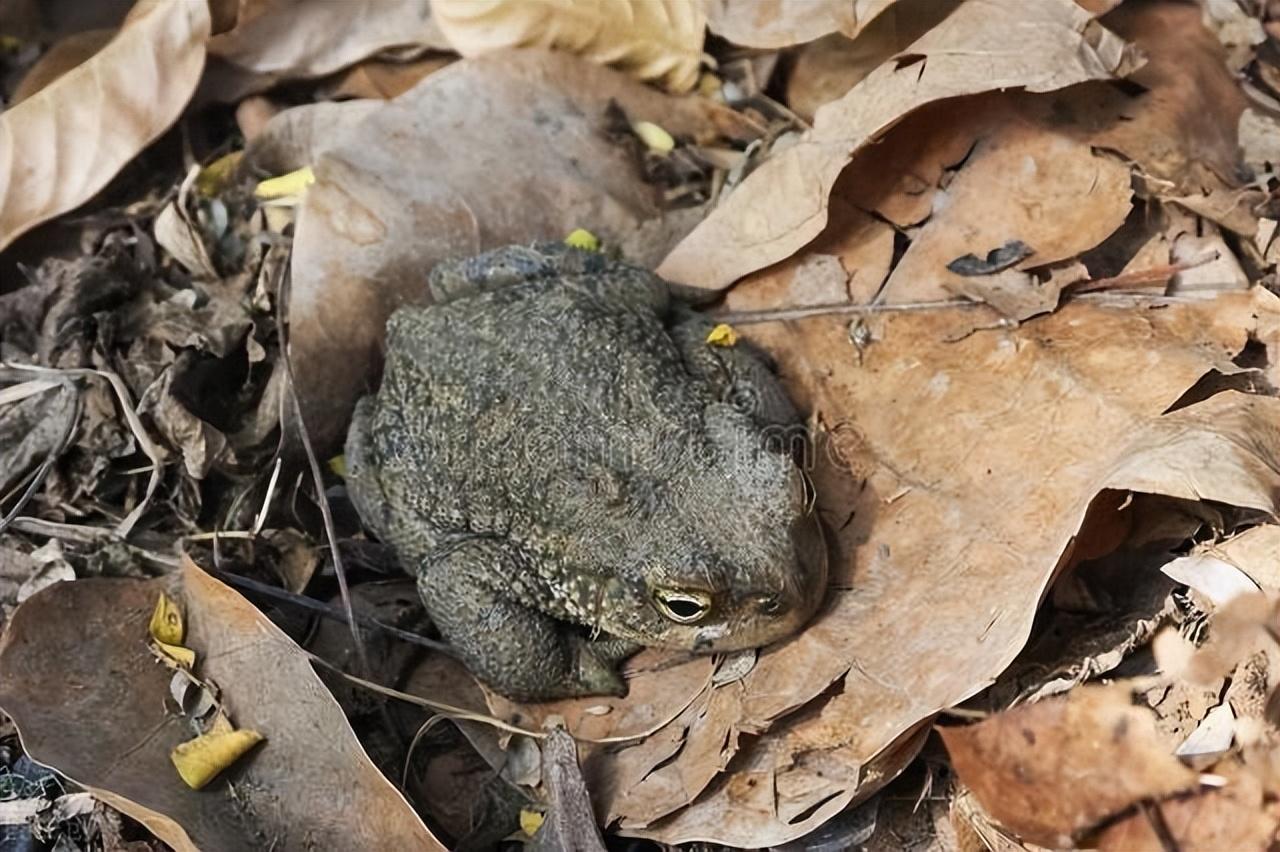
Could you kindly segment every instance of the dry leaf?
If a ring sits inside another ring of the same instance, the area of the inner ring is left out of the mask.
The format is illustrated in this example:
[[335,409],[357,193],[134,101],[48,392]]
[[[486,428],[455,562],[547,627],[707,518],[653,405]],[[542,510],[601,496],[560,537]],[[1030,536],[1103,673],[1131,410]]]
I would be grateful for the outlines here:
[[783,48],[811,41],[833,33],[852,39],[877,17],[891,7],[896,0],[700,0],[706,13],[708,27],[716,34],[737,45],[759,48]]
[[84,31],[70,35],[51,46],[24,76],[13,92],[9,106],[13,106],[30,97],[69,71],[87,61],[112,39],[117,31],[114,27]]
[[939,300],[964,295],[989,302],[1004,314],[1020,320],[1056,307],[1058,292],[1042,293],[1039,283],[1024,272],[1010,275],[1019,283],[1013,293],[994,294],[981,291],[995,276],[962,277],[947,266],[967,252],[981,256],[1015,239],[1031,248],[1031,254],[1016,264],[1016,270],[1045,266],[1073,257],[1101,243],[1124,223],[1131,207],[1129,167],[1114,158],[1096,154],[1087,146],[1053,130],[1054,119],[1013,118],[980,139],[946,189],[933,194],[931,206],[936,211],[915,237],[885,285],[881,298],[887,303]]
[[203,67],[210,24],[207,5],[202,2],[166,2],[162,0],[140,0],[124,23],[118,35],[89,60],[65,74],[23,102],[0,114],[0,249],[36,225],[82,204],[102,188],[120,169],[174,122],[190,99]]
[[[36,595],[16,611],[0,641],[0,707],[14,719],[27,754],[80,783],[98,798],[142,822],[162,840],[180,850],[266,848],[366,848],[443,849],[398,792],[364,755],[339,707],[315,673],[306,654],[242,597],[189,563],[180,572],[154,580],[94,579],[59,584]],[[236,795],[191,790],[174,773],[169,752],[191,736],[182,719],[165,708],[171,672],[155,662],[147,648],[147,625],[161,591],[183,605],[187,622],[186,644],[202,651],[201,675],[221,686],[223,703],[242,727],[270,733],[270,746],[252,753],[224,773],[235,785]]]
[[[1232,850],[1236,852],[1261,852],[1273,848],[1273,840],[1279,823],[1274,804],[1266,804],[1258,780],[1243,772],[1233,772],[1226,787],[1219,789],[1204,789],[1192,795],[1152,804],[1111,823],[1090,840],[1089,847],[1110,852],[1164,852],[1171,847],[1186,850]],[[1156,822],[1169,832],[1164,838],[1152,824]]]
[[1072,846],[1072,837],[1141,801],[1197,788],[1198,775],[1173,756],[1157,732],[1151,711],[1133,705],[1128,688],[1082,686],[1065,695],[1009,710],[967,727],[942,727],[940,731],[957,776],[997,822],[1033,843],[1056,848]]
[[455,62],[456,57],[451,55],[434,55],[423,59],[405,62],[397,62],[374,59],[364,61],[343,71],[333,82],[326,85],[317,94],[326,100],[365,99],[391,99],[412,88],[425,77]]
[[614,66],[641,80],[656,81],[672,92],[688,92],[697,83],[706,19],[698,3],[687,0],[578,0],[532,3],[521,0],[434,0],[432,7],[439,26],[452,48],[467,58],[513,47],[537,47],[567,51],[599,63]]
[[[750,176],[665,258],[657,272],[673,281],[718,290],[750,272],[788,257],[824,230],[831,187],[853,155],[905,115],[926,104],[943,99],[1007,88],[1044,92],[1088,80],[1124,76],[1134,64],[1124,44],[1070,0],[1046,0],[1032,4],[1015,0],[970,0],[917,41],[898,60],[878,67],[843,98],[818,110],[813,127],[802,140],[770,158]],[[993,21],[1007,22],[1007,26],[992,26]]]
[[309,0],[240,0],[236,26],[209,39],[209,53],[251,72],[287,79],[322,77],[386,49],[407,47],[449,49],[432,16],[432,4],[425,0],[401,0],[392,4],[381,0],[343,0],[339,2],[313,2]]
[[[672,135],[699,138],[742,129],[733,113],[702,98],[668,96],[615,71],[565,54],[529,50],[460,61],[430,76],[411,91],[367,114],[313,163],[316,178],[298,211],[290,307],[299,391],[308,427],[322,451],[333,446],[347,425],[352,406],[376,370],[386,318],[397,304],[425,298],[425,278],[436,262],[505,244],[560,238],[582,227],[641,263],[652,263],[693,220],[662,212],[658,190],[637,170],[633,149],[609,135],[606,111],[615,100],[630,119],[660,122]],[[654,230],[671,225],[678,232],[665,239]]]

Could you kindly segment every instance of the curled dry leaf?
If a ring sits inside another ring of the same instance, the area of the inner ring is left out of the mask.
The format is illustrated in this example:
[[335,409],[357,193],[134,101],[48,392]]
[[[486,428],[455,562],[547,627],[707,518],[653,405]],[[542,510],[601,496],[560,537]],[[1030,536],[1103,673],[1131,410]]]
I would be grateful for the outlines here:
[[114,39],[84,63],[67,72],[34,95],[0,114],[0,249],[39,223],[75,208],[97,193],[120,169],[176,120],[191,97],[202,71],[210,25],[207,3],[140,0]]
[[1203,789],[1191,795],[1151,804],[1111,823],[1090,840],[1090,846],[1105,852],[1163,852],[1171,847],[1186,850],[1232,850],[1236,852],[1264,852],[1271,849],[1280,818],[1274,804],[1265,802],[1262,788],[1258,780],[1244,773],[1233,773],[1226,787],[1219,789]]
[[688,92],[696,83],[701,62],[706,18],[699,4],[688,0],[574,0],[570,2],[530,3],[525,0],[433,0],[432,9],[451,47],[467,58],[513,47],[538,47],[567,51],[599,63],[614,66],[641,80],[656,81],[672,92]]
[[298,210],[290,311],[299,391],[309,429],[319,444],[330,447],[347,425],[352,406],[375,372],[386,319],[396,305],[424,298],[426,276],[436,262],[513,242],[562,238],[583,227],[640,263],[651,264],[683,231],[655,240],[654,227],[684,220],[663,212],[657,187],[645,181],[631,148],[610,135],[605,113],[616,100],[630,119],[654,121],[676,136],[698,138],[741,134],[744,129],[735,113],[701,98],[668,96],[617,72],[569,55],[537,50],[523,50],[460,61],[430,76],[411,91],[369,113],[314,162],[315,184],[308,189]]
[[833,33],[852,39],[877,17],[891,7],[897,0],[778,0],[701,0],[710,30],[736,45],[759,48],[783,48],[811,41]]
[[389,48],[449,49],[432,16],[432,4],[425,0],[401,0],[392,4],[381,0],[343,0],[339,2],[312,2],[308,0],[241,0],[235,27],[209,40],[209,53],[248,71],[284,79],[323,77]]
[[[59,584],[33,596],[16,611],[0,641],[0,707],[15,720],[27,753],[86,787],[98,798],[139,820],[163,840],[179,850],[257,848],[387,848],[443,850],[404,799],[364,754],[339,706],[317,677],[306,654],[243,598],[189,562],[180,572],[154,580],[94,579]],[[188,788],[175,774],[169,751],[192,736],[179,717],[165,709],[171,671],[154,660],[147,647],[149,620],[162,590],[185,607],[187,645],[200,653],[202,676],[221,687],[221,699],[240,727],[261,731],[270,743],[223,772],[236,783],[234,796],[219,780],[199,792]]]
[[926,104],[948,98],[1007,88],[1047,91],[1086,81],[1126,75],[1136,63],[1123,42],[1070,0],[1050,0],[1029,4],[1016,0],[970,0],[910,46],[897,61],[883,64],[859,83],[843,98],[819,109],[812,128],[800,141],[768,159],[667,256],[657,271],[665,277],[694,286],[719,290],[746,274],[788,257],[820,233],[827,222],[828,197],[835,181],[856,152],[909,113]]
[[[593,753],[584,761],[599,815],[625,833],[672,843],[706,840],[739,846],[784,843],[812,829],[856,798],[869,794],[911,756],[920,724],[991,682],[1023,648],[1045,587],[1100,491],[1132,488],[1181,494],[1189,482],[1197,497],[1249,505],[1275,498],[1280,463],[1279,400],[1225,393],[1180,411],[1164,414],[1206,371],[1236,369],[1231,360],[1255,333],[1265,338],[1280,321],[1278,299],[1259,291],[1146,311],[1075,302],[1017,328],[981,332],[947,343],[955,328],[971,328],[976,310],[888,313],[865,317],[869,341],[858,356],[845,318],[828,316],[734,327],[774,354],[793,398],[827,430],[812,469],[822,517],[834,536],[833,577],[826,609],[800,635],[762,653],[754,669],[737,683],[703,689],[673,723],[626,750]],[[592,699],[551,705],[573,731],[639,711],[647,693],[639,690],[599,718],[573,709],[601,703]],[[1223,477],[1185,469],[1208,451]],[[1189,455],[1186,463],[1148,448],[1172,440]],[[515,707],[502,715],[538,718],[542,707]]]
[[1082,686],[1065,695],[1012,709],[966,727],[942,727],[940,731],[957,775],[991,817],[1026,840],[1053,848],[1068,847],[1079,833],[1145,799],[1160,798],[1198,787],[1198,774],[1177,760],[1157,732],[1153,713],[1133,704],[1128,689],[1120,685],[1108,687]]
[[[1129,167],[1117,159],[1094,153],[1090,147],[1052,129],[1054,120],[1046,115],[1034,121],[1011,114],[978,142],[946,188],[931,194],[935,212],[920,230],[886,283],[880,299],[888,303],[938,300],[963,295],[986,301],[1005,314],[1019,320],[1055,308],[1059,297],[1023,270],[1064,261],[1098,245],[1123,224],[1131,208]],[[970,252],[982,256],[1015,240],[1031,248],[1005,279],[1012,279],[1013,292],[999,293],[987,289],[996,275],[965,277],[956,273],[953,261]]]

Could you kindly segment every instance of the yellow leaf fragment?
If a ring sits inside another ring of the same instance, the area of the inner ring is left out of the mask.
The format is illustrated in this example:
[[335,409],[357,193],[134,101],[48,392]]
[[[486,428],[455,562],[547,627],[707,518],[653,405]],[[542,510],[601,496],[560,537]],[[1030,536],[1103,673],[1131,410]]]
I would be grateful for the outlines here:
[[600,241],[592,232],[579,228],[571,232],[564,240],[565,244],[571,247],[591,251],[600,251]]
[[307,166],[286,174],[260,182],[255,189],[255,196],[260,199],[276,199],[300,196],[309,185],[315,182],[315,178],[311,168]]
[[653,152],[664,155],[669,153],[675,148],[675,140],[664,128],[651,122],[643,121],[638,121],[632,124],[632,130],[645,144]]
[[185,625],[181,608],[166,594],[161,592],[150,620],[149,627],[149,635],[159,643],[177,646],[183,642],[185,635]]
[[344,454],[339,454],[329,459],[327,464],[331,472],[341,478],[345,479],[347,475],[347,471]]
[[544,814],[538,811],[526,808],[522,808],[520,812],[519,819],[521,829],[527,836],[532,837],[539,830],[545,820]]
[[222,772],[264,739],[258,732],[248,729],[206,734],[176,746],[169,756],[182,779],[191,789],[201,789]]
[[731,347],[735,346],[739,339],[739,335],[734,328],[727,324],[722,323],[716,325],[707,335],[705,341],[708,345],[726,347]]
[[157,640],[153,642],[153,650],[163,659],[180,668],[190,670],[195,667],[196,655],[194,651],[181,645],[170,644]]
[[195,189],[202,195],[206,197],[215,197],[227,187],[243,156],[244,151],[234,151],[223,156],[206,166],[200,171],[195,181]]

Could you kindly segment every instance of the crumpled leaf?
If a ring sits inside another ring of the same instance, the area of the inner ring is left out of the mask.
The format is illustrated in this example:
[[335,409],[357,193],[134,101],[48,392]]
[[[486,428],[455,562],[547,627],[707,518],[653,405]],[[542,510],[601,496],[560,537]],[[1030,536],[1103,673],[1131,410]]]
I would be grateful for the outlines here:
[[699,3],[686,0],[574,0],[570,3],[558,2],[529,3],[524,0],[434,0],[431,7],[439,26],[451,47],[466,58],[513,47],[539,47],[567,51],[599,63],[614,66],[641,80],[656,81],[672,92],[688,92],[698,80],[706,18]]
[[606,113],[615,100],[631,120],[656,120],[677,137],[709,138],[745,132],[741,117],[702,98],[668,96],[613,70],[565,54],[534,50],[522,50],[459,61],[427,78],[411,91],[366,113],[312,164],[316,180],[307,190],[298,211],[290,311],[298,390],[306,423],[321,453],[334,448],[370,375],[376,373],[386,318],[396,305],[425,298],[425,278],[436,262],[507,244],[543,239],[559,240],[576,228],[587,229],[637,262],[651,264],[700,214],[699,209],[663,213],[658,187],[646,182],[634,159],[634,150],[609,135]]
[[115,36],[117,31],[114,27],[82,31],[69,35],[52,45],[28,71],[14,90],[9,106],[13,106],[30,97],[67,72],[87,61]]
[[[1088,13],[1069,0],[1046,0],[1029,5],[1021,0],[970,0],[913,44],[899,60],[880,66],[840,99],[818,110],[813,127],[800,141],[768,159],[666,257],[657,272],[673,281],[709,289],[721,289],[746,274],[789,256],[820,233],[827,222],[828,199],[834,183],[854,153],[916,108],[935,101],[1010,87],[1043,92],[1086,81],[1127,75],[1136,63],[1122,41],[1096,23]],[[1010,21],[1009,27],[993,26],[992,21]]]
[[314,2],[310,0],[240,0],[235,26],[209,40],[209,53],[248,71],[285,79],[322,77],[384,50],[411,46],[421,48],[449,49],[432,16],[432,4],[425,0],[399,0],[393,4],[380,0],[342,0],[338,2]]
[[759,48],[783,48],[815,40],[831,33],[838,33],[851,40],[878,16],[891,7],[896,0],[701,0],[707,16],[707,25],[716,34],[737,45]]
[[0,114],[0,249],[37,224],[75,208],[94,195],[128,162],[175,121],[191,97],[203,67],[210,20],[206,2],[166,2],[162,0],[139,0],[116,37],[85,63],[68,72],[26,100]]
[[1158,798],[1197,788],[1198,774],[1175,758],[1157,732],[1152,712],[1134,705],[1125,686],[1102,687],[1085,685],[1063,696],[1021,706],[968,726],[939,728],[957,777],[974,793],[986,812],[1004,826],[1031,842],[1057,849],[1070,846],[1075,835],[1145,799]]
[[[179,850],[308,847],[442,849],[404,799],[364,754],[339,706],[317,676],[306,654],[242,597],[188,562],[181,571],[150,581],[96,578],[58,584],[35,595],[17,610],[0,638],[0,706],[15,721],[27,754],[78,782],[100,799],[142,822],[157,836]],[[155,662],[147,646],[147,626],[161,590],[183,605],[187,621],[187,644],[202,651],[201,676],[219,684],[223,703],[241,728],[269,732],[270,743],[223,772],[235,785],[235,795],[190,789],[175,775],[169,752],[191,736],[184,722],[166,708],[171,671]]]

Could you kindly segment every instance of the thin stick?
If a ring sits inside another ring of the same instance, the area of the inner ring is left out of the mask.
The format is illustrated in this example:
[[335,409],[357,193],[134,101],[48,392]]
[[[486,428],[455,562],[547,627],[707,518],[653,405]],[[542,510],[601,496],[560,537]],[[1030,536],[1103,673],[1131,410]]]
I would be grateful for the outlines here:
[[337,542],[336,528],[324,487],[323,476],[303,418],[290,355],[286,321],[287,317],[286,307],[290,296],[290,278],[287,273],[291,268],[291,254],[289,260],[280,266],[277,290],[277,327],[281,337],[280,352],[286,371],[287,393],[307,459],[316,494],[316,499],[320,509],[327,542],[330,550],[342,600],[348,616],[348,623],[362,671],[366,673],[372,672],[353,607],[343,562]]

